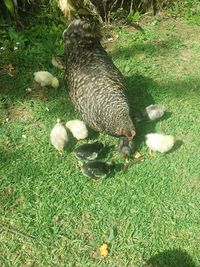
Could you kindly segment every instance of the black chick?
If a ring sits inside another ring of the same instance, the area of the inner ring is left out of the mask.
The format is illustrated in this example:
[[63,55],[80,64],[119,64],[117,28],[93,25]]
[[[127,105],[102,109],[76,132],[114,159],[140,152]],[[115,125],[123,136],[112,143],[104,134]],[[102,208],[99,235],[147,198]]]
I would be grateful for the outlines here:
[[80,160],[92,160],[96,159],[103,148],[105,146],[102,143],[97,141],[98,142],[87,144],[85,144],[81,145],[74,150],[75,156]]
[[99,160],[94,160],[96,161],[90,161],[83,164],[81,168],[82,172],[84,176],[88,176],[95,179],[104,179],[108,176],[111,171],[113,167],[113,165]]
[[135,142],[132,138],[130,141],[127,137],[121,137],[119,138],[118,147],[119,151],[123,156],[126,160],[129,160],[130,156],[133,154],[135,147]]

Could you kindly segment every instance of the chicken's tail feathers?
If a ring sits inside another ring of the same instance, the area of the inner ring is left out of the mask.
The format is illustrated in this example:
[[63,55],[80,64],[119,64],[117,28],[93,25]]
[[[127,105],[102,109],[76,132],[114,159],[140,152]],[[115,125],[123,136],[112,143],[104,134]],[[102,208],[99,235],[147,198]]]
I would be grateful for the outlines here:
[[63,33],[63,37],[66,44],[76,45],[74,44],[83,45],[87,45],[100,41],[101,37],[100,28],[99,30],[99,25],[93,22],[89,22],[88,20],[84,19],[79,19],[72,21],[72,22],[68,27]]

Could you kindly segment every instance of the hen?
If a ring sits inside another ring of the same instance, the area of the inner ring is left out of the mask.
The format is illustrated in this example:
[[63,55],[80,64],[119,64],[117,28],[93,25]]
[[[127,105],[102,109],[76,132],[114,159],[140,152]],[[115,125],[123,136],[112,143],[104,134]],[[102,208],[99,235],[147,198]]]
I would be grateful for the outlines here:
[[116,67],[111,59],[103,48],[100,43],[101,36],[100,32],[96,26],[84,20],[79,19],[72,22],[64,32],[63,34],[65,45],[65,62],[66,66],[65,75],[65,81],[67,89],[68,89],[70,98],[75,108],[81,115],[85,123],[94,130],[111,135],[123,135],[131,139],[135,134],[135,127],[129,114],[129,106],[126,94],[126,85],[123,77],[120,71]]

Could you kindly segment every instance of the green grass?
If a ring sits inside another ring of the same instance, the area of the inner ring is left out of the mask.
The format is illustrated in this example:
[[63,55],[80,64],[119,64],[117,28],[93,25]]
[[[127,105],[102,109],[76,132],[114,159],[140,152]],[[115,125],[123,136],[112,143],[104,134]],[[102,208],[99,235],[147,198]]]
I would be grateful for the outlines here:
[[[159,20],[159,23],[148,23],[144,25],[145,35],[132,29],[115,29],[119,37],[110,52],[115,62],[126,78],[129,88],[130,103],[141,109],[152,103],[163,103],[167,111],[163,119],[152,123],[137,123],[137,149],[145,158],[144,163],[132,165],[126,173],[119,171],[104,181],[96,182],[82,175],[73,154],[73,148],[83,142],[71,142],[61,158],[49,143],[49,133],[58,116],[65,122],[70,119],[80,117],[75,112],[68,98],[63,81],[63,73],[52,66],[50,61],[53,54],[59,54],[63,52],[62,36],[63,25],[37,25],[21,32],[8,35],[1,31],[1,45],[6,47],[5,51],[0,50],[1,66],[5,68],[10,62],[14,66],[14,78],[7,75],[0,76],[0,88],[1,92],[0,111],[1,126],[0,131],[0,182],[0,266],[42,266],[137,267],[143,266],[166,267],[200,267],[200,255],[199,248],[200,236],[199,232],[200,176],[199,146],[200,92],[200,29],[196,26],[188,25],[181,21]],[[160,154],[150,157],[144,142],[144,135],[149,132],[161,132],[174,135],[178,141],[172,152],[164,155]],[[58,91],[51,89],[38,89],[33,82],[33,71],[45,69],[59,77],[61,85]],[[99,254],[99,248],[102,243],[108,243],[110,250],[109,255],[103,259]],[[105,155],[106,160],[115,157],[117,163],[123,163],[115,147]],[[114,137],[101,135],[97,138],[110,145],[115,145],[117,141]],[[22,43],[18,50],[11,49],[19,39]],[[32,92],[26,92],[26,87],[33,87]]]

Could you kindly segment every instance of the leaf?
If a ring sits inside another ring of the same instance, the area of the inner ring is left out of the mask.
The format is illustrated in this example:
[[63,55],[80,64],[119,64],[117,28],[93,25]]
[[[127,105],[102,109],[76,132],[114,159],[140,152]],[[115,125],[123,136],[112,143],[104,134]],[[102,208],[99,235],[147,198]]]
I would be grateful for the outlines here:
[[4,3],[9,11],[14,18],[16,16],[14,4],[12,0],[4,0]]
[[134,157],[137,159],[142,158],[142,156],[137,150],[134,154]]
[[137,10],[136,12],[132,12],[128,15],[127,19],[129,23],[130,22],[131,24],[131,22],[135,22],[139,20],[140,18],[140,14]]
[[100,251],[100,255],[105,257],[106,256],[107,256],[109,252],[108,249],[108,245],[106,244],[102,244],[99,249]]
[[11,27],[11,28],[8,29],[8,33],[11,40],[16,41],[19,39],[18,36],[18,34],[15,29]]
[[124,71],[125,69],[126,74],[127,73],[131,70],[129,65],[126,65]]
[[89,13],[87,9],[82,8],[77,11],[79,13],[77,14],[84,15],[88,15],[88,13]]
[[58,5],[61,10],[64,14],[64,16],[66,16],[70,13],[73,12],[77,11],[76,10],[73,4],[74,4],[73,1],[67,0],[59,0]]
[[12,64],[8,64],[7,68],[9,72],[11,72],[15,69],[14,68]]
[[115,229],[111,228],[109,233],[108,240],[106,241],[111,242],[113,240],[115,235],[114,230]]
[[149,156],[151,157],[155,156],[153,150],[149,149],[148,152]]

